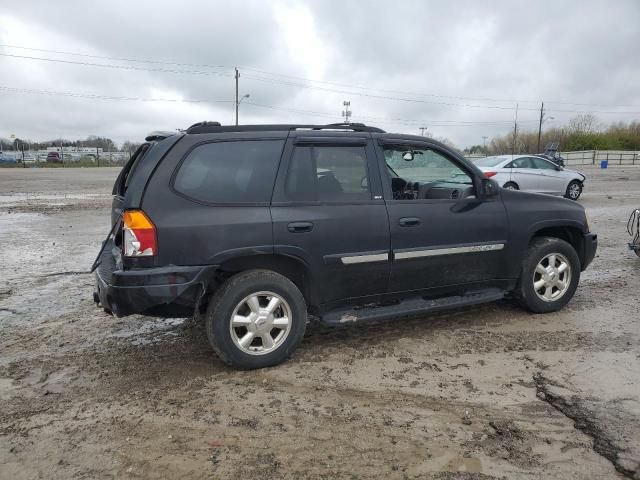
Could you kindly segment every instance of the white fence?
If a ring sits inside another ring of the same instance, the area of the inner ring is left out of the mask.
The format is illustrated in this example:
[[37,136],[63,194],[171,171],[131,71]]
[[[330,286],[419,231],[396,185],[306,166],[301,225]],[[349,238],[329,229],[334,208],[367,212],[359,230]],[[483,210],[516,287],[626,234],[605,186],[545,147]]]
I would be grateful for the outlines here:
[[[561,152],[561,156],[564,160],[566,165],[595,165],[600,166],[601,162],[606,160],[609,165],[636,165],[640,166],[640,152],[636,151],[602,150],[585,150],[583,151]],[[471,161],[485,157],[481,154],[470,154],[465,157]]]
[[587,150],[585,151],[563,152],[560,154],[565,160],[565,165],[600,165],[602,161],[607,161],[609,165],[640,165],[640,152],[634,151],[611,151]]

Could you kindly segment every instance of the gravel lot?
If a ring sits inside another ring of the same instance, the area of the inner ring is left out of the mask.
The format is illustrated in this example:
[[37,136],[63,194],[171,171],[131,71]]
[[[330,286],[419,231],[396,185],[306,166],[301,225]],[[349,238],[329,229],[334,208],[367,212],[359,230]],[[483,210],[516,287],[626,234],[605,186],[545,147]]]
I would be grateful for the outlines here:
[[626,222],[631,209],[640,207],[640,168],[616,167],[605,170],[585,169],[588,179],[582,200],[600,240],[599,254],[583,276],[575,298],[561,313],[534,316],[505,302],[408,320],[330,329],[312,323],[301,346],[290,362],[268,370],[239,373],[224,366],[209,349],[203,327],[190,320],[165,320],[140,317],[112,318],[92,303],[93,277],[86,273],[108,228],[110,191],[117,169],[0,169],[0,452],[0,478],[247,478],[394,478],[477,479],[500,478],[640,478],[640,345],[639,304],[640,259],[626,249]]

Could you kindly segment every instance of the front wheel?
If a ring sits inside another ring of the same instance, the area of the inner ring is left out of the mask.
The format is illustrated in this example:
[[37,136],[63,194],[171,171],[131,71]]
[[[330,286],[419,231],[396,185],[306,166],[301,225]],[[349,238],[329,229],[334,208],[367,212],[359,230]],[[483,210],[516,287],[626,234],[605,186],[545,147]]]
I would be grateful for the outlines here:
[[233,367],[243,369],[254,369],[272,366],[280,363],[287,359],[299,344],[305,332],[307,316],[305,300],[297,286],[287,278],[275,272],[266,270],[251,270],[235,275],[225,282],[213,296],[206,313],[205,323],[208,339],[213,349],[224,362]]
[[582,192],[583,185],[577,180],[573,180],[568,184],[566,192],[565,197],[575,201],[579,198]]
[[509,181],[504,184],[503,188],[511,190],[519,190],[519,189],[518,185],[514,182]]
[[580,261],[574,248],[568,243],[561,239],[548,237],[539,237],[532,240],[522,265],[521,276],[515,292],[515,297],[521,306],[534,313],[543,313],[556,311],[562,308],[571,300],[578,286],[580,275]]

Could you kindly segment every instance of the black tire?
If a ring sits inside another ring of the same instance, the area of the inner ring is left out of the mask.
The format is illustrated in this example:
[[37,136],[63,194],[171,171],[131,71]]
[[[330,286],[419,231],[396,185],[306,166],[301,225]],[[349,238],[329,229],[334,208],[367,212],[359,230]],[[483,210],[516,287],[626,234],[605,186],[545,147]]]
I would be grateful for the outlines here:
[[[516,301],[524,308],[535,313],[545,313],[560,310],[571,300],[577,288],[579,282],[581,266],[579,258],[574,248],[564,240],[550,237],[535,237],[530,244],[522,264],[521,275],[514,293]],[[544,300],[536,293],[534,285],[534,273],[538,264],[550,254],[556,254],[562,256],[568,261],[570,278],[563,294],[555,300]]]
[[519,190],[519,186],[514,182],[510,181],[508,182],[506,182],[502,187],[506,189]]
[[572,180],[568,185],[565,194],[565,198],[576,201],[578,200],[582,192],[583,187],[582,183],[577,180]]
[[[215,292],[209,304],[205,317],[206,332],[211,346],[220,358],[229,366],[240,369],[257,369],[276,365],[286,360],[293,352],[302,340],[306,328],[307,314],[305,299],[296,285],[287,278],[275,272],[267,270],[250,270],[238,274],[230,278]],[[244,352],[234,341],[232,337],[230,321],[235,309],[245,298],[255,293],[265,291],[272,292],[284,299],[291,311],[291,324],[289,332],[282,342],[275,350],[259,355]]]

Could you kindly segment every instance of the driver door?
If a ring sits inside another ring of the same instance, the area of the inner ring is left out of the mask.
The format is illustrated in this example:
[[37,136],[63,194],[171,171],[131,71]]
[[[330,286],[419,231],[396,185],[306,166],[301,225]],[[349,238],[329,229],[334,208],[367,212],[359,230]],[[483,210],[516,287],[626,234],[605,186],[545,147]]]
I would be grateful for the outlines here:
[[564,194],[567,184],[565,177],[559,167],[547,160],[540,158],[532,158],[533,165],[537,173],[538,185],[537,192],[559,195]]
[[[382,176],[391,236],[392,260],[389,293],[397,293],[429,290],[434,288],[455,286],[460,289],[480,283],[505,278],[508,243],[508,229],[505,209],[499,196],[484,200],[476,197],[476,182],[480,179],[465,163],[439,146],[421,142],[385,141],[377,149]],[[413,152],[413,160],[406,160],[406,152]]]

